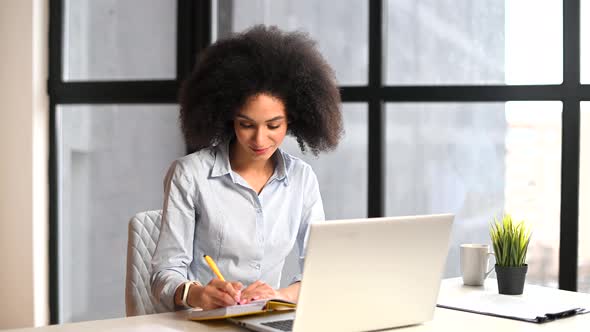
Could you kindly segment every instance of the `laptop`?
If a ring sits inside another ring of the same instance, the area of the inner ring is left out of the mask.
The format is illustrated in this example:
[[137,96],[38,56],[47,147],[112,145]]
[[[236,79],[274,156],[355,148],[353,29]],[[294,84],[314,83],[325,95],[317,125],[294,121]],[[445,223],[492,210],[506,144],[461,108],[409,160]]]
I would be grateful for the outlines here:
[[376,218],[330,221],[311,224],[297,308],[295,312],[233,318],[228,320],[250,330],[274,332],[281,331],[361,331],[385,329],[418,324],[432,319],[448,251],[453,214]]

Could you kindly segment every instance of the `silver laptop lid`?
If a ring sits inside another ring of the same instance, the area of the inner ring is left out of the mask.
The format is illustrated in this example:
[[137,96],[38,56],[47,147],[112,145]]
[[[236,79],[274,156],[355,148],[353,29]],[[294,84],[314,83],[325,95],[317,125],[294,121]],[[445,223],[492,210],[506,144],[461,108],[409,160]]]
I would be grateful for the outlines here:
[[302,281],[293,331],[359,331],[381,329],[416,324],[432,319],[448,250],[453,214],[329,221],[311,225]]

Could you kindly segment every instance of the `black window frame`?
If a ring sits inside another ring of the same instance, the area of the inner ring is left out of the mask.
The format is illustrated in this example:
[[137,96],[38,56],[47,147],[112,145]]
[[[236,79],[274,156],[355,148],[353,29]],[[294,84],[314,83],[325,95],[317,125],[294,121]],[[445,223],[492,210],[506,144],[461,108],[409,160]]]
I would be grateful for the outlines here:
[[[384,83],[384,39],[386,35],[385,18],[387,0],[369,0],[368,59],[368,84],[361,86],[341,86],[342,102],[363,102],[368,104],[368,149],[367,153],[368,171],[368,217],[379,217],[385,214],[385,104],[403,102],[495,102],[529,100],[543,101],[558,100],[563,103],[562,124],[561,197],[559,263],[559,289],[576,291],[577,287],[580,142],[580,102],[590,100],[590,85],[583,85],[580,81],[580,0],[563,0],[563,83],[551,85],[447,85],[389,86]],[[58,207],[58,181],[56,127],[56,106],[66,104],[87,104],[176,103],[178,91],[182,81],[192,69],[195,61],[195,54],[211,43],[212,0],[177,0],[177,71],[175,80],[103,81],[69,82],[63,80],[63,16],[64,0],[50,0],[49,15],[49,75],[48,84],[50,120],[49,131],[49,286],[50,324],[59,323],[59,306]],[[229,32],[232,27],[222,27]],[[224,3],[231,7],[231,0]]]

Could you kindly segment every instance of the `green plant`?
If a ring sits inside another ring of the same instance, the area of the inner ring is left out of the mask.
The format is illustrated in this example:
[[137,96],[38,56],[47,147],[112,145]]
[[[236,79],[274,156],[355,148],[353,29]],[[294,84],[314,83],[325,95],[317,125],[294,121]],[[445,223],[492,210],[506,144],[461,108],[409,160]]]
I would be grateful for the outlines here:
[[500,222],[496,217],[491,223],[490,228],[490,235],[495,255],[497,265],[504,266],[511,266],[516,267],[525,265],[526,256],[531,235],[530,229],[525,225],[524,221],[516,223],[509,214],[505,214]]

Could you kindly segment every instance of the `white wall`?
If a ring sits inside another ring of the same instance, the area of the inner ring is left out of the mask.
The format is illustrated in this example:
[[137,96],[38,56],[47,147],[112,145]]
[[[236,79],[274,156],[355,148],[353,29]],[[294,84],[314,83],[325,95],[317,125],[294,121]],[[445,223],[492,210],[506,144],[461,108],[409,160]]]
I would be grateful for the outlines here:
[[0,104],[0,297],[0,329],[7,328],[45,325],[48,321],[48,168],[48,106],[46,88],[47,70],[48,0],[0,0]]

